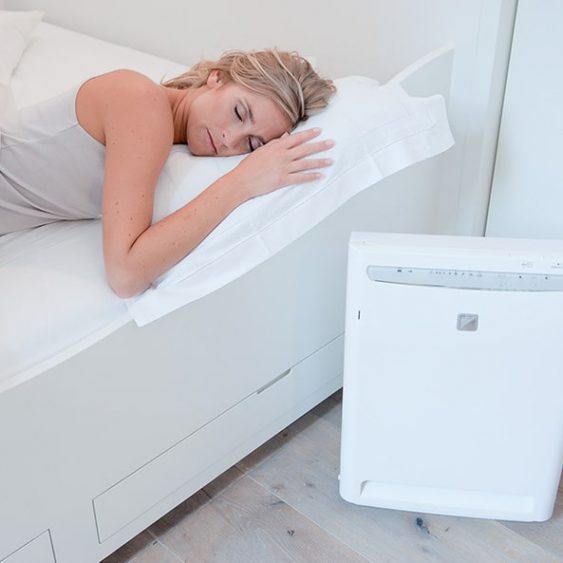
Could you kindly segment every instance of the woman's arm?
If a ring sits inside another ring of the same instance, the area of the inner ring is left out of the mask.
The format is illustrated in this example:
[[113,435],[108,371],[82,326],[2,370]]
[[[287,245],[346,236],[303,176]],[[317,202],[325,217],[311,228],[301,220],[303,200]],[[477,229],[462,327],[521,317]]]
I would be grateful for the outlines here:
[[103,238],[104,258],[108,280],[114,291],[121,297],[130,297],[144,290],[159,276],[188,254],[230,213],[239,205],[251,198],[293,183],[300,183],[318,178],[319,174],[309,169],[325,166],[329,163],[326,159],[303,159],[329,147],[326,142],[306,143],[320,133],[314,130],[286,136],[265,145],[247,157],[234,170],[217,180],[192,201],[160,221],[151,225],[155,186],[173,142],[173,126],[170,106],[165,94],[160,87],[140,75],[125,70],[108,77],[106,84],[99,85],[101,99],[107,100],[101,112],[106,146],[106,163],[103,200]]

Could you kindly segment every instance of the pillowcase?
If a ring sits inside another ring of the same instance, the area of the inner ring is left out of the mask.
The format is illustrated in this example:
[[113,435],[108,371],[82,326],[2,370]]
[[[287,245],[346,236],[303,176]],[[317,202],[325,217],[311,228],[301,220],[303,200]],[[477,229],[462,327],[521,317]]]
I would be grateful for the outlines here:
[[[334,158],[335,164],[322,171],[325,177],[312,183],[287,187],[246,202],[229,215],[199,246],[159,279],[144,293],[127,301],[129,311],[140,326],[152,321],[227,284],[267,259],[312,228],[354,195],[400,169],[444,151],[453,144],[442,96],[415,98],[410,96],[395,82],[382,86],[367,77],[349,77],[336,80],[337,92],[326,109],[299,126],[297,130],[319,127],[323,130],[320,138],[333,138],[336,142],[334,147],[322,154]],[[174,148],[162,172],[156,192],[153,220],[157,221],[187,203],[214,181],[237,165],[243,157],[192,157],[184,146]]]
[[[27,45],[32,32],[43,16],[43,12],[39,11],[14,12],[0,10],[0,128],[7,126],[16,118],[16,105],[10,85],[12,74],[18,63]],[[2,134],[0,130],[0,139]]]
[[44,14],[42,11],[6,11],[0,10],[0,85],[5,85],[9,84],[12,74],[18,63],[27,45],[32,32],[36,26],[41,20]]

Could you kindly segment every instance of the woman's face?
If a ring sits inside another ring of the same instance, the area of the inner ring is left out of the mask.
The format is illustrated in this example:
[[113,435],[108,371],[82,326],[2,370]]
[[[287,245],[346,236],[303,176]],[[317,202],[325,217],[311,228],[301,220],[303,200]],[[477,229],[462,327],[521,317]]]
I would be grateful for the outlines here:
[[233,81],[223,81],[221,73],[217,71],[212,71],[206,84],[190,104],[187,117],[187,143],[192,154],[200,156],[227,156],[247,153],[280,136],[291,129],[290,120],[272,100],[263,95],[256,93]]

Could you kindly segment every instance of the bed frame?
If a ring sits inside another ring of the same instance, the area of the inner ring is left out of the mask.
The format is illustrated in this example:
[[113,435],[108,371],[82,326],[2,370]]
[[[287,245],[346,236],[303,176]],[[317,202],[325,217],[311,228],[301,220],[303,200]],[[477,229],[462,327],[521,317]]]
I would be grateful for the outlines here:
[[[144,327],[130,323],[80,353],[36,377],[0,394],[0,427],[10,431],[0,433],[2,480],[0,484],[0,562],[5,563],[93,563],[101,560],[324,399],[341,387],[347,243],[352,230],[436,233],[440,177],[447,154],[409,168],[364,191],[282,252],[227,286]],[[412,95],[449,94],[453,49],[445,48],[430,54],[396,78]]]

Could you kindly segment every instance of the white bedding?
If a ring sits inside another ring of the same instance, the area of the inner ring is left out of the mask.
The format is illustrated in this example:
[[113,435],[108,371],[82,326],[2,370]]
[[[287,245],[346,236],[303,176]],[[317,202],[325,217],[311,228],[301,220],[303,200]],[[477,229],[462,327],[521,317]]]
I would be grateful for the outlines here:
[[25,52],[13,76],[11,84],[18,107],[23,107],[54,96],[95,75],[121,68],[128,68],[142,72],[156,81],[172,77],[186,70],[186,66],[128,48],[102,41],[89,36],[46,23],[40,23],[32,35],[32,39]]
[[[423,100],[409,98],[394,86],[398,102],[393,102],[391,126],[363,136],[360,143],[357,139],[358,115],[344,115],[328,133],[349,152],[337,155],[338,171],[329,182],[320,182],[302,189],[291,187],[249,202],[239,208],[189,256],[140,297],[126,302],[119,299],[110,291],[104,278],[99,224],[97,220],[49,225],[21,234],[0,237],[0,293],[3,297],[0,325],[0,387],[15,385],[82,350],[134,318],[139,325],[149,322],[232,281],[300,236],[356,193],[388,175],[412,163],[443,151],[452,144],[442,100],[437,97]],[[183,66],[127,48],[114,45],[48,24],[40,24],[13,77],[12,86],[17,103],[21,107],[57,94],[93,75],[117,68],[131,68],[141,71],[157,81],[184,71]],[[181,205],[216,177],[236,164],[237,159],[192,158],[184,147],[175,147],[160,179],[155,208],[155,220]],[[374,86],[360,79],[342,87],[374,90]],[[390,119],[384,111],[372,116],[386,126]],[[189,168],[191,181],[183,182]],[[318,125],[315,117],[306,126]],[[381,89],[382,100],[388,95]],[[378,155],[373,157],[374,145]]]
[[99,220],[55,223],[20,233],[0,236],[0,289],[1,301],[0,334],[0,391],[7,386],[14,386],[79,352],[129,321],[130,316],[123,302],[108,287],[105,278],[101,247],[101,224]]

